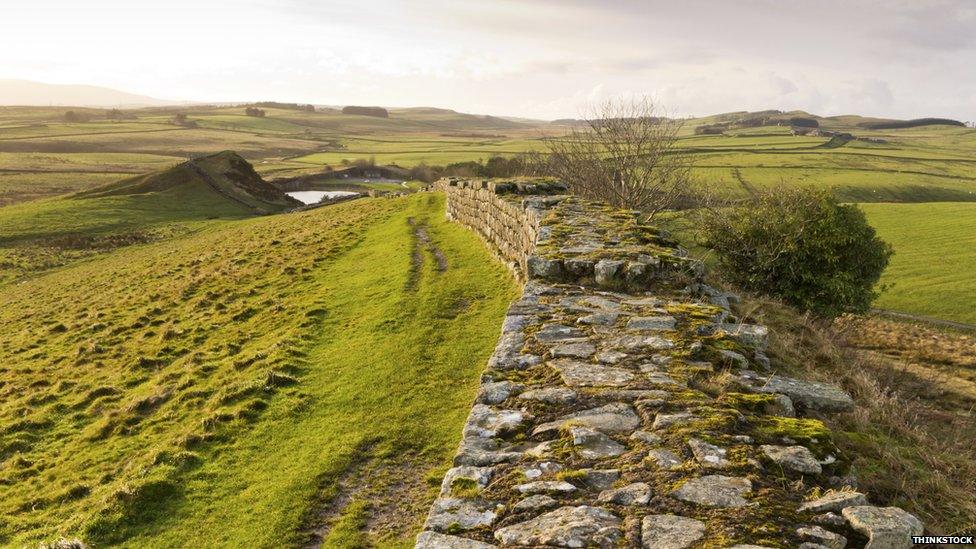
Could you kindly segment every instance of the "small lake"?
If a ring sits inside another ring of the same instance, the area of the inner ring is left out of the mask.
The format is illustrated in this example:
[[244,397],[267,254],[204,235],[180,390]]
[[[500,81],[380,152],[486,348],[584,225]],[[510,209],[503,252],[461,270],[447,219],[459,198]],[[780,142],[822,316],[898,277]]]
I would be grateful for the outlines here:
[[285,193],[289,196],[298,200],[307,205],[319,203],[323,200],[354,196],[361,193],[346,191],[296,191]]

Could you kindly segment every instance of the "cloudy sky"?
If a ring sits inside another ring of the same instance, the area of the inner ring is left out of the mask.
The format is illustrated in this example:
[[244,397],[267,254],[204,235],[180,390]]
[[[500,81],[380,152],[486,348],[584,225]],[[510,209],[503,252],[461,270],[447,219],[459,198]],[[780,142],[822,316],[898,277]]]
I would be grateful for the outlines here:
[[141,0],[3,0],[0,10],[0,77],[58,83],[101,85],[166,99],[210,101],[282,100],[338,105],[437,106],[472,112],[546,118],[576,116],[589,104],[614,96],[650,95],[678,115],[700,115],[737,110],[800,109],[826,115],[851,113],[906,118],[936,115],[976,121],[976,2],[967,0],[522,0],[168,0],[164,2]]

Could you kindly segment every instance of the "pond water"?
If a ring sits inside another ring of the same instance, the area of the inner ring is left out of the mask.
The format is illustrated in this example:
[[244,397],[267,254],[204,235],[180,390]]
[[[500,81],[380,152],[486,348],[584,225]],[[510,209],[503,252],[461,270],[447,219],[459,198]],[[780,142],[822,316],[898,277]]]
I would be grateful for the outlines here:
[[287,195],[300,201],[307,205],[318,203],[325,199],[330,199],[353,196],[361,193],[346,191],[296,191],[286,193]]

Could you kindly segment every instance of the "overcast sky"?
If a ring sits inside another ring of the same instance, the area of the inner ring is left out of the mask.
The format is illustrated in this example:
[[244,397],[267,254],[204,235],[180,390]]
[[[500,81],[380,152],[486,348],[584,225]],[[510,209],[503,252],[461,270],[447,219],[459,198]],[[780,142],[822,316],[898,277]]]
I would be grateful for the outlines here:
[[960,0],[679,0],[484,0],[171,0],[154,2],[133,0],[4,0],[0,6],[0,77],[60,83],[101,85],[166,99],[209,101],[281,100],[340,105],[439,106],[470,112],[545,118],[577,116],[587,104],[614,96],[649,94],[678,115],[700,115],[737,110],[800,109],[823,115],[856,114],[899,117],[942,116],[976,121],[976,1]]

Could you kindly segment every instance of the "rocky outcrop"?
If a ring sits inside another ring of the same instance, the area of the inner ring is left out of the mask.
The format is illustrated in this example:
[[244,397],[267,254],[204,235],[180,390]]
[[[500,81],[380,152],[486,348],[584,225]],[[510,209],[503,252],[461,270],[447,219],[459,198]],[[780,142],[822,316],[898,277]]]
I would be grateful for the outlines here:
[[[475,229],[525,283],[523,296],[510,306],[498,345],[482,377],[482,387],[463,432],[461,444],[416,545],[422,547],[550,546],[555,547],[899,547],[922,528],[915,518],[899,509],[871,507],[855,488],[849,462],[837,449],[817,414],[841,412],[854,406],[848,395],[835,386],[775,376],[768,372],[765,327],[738,323],[729,306],[736,299],[700,283],[701,269],[663,235],[639,223],[635,215],[565,195],[562,186],[451,180],[436,185],[447,194],[449,216]],[[734,389],[721,390],[718,375]]]

